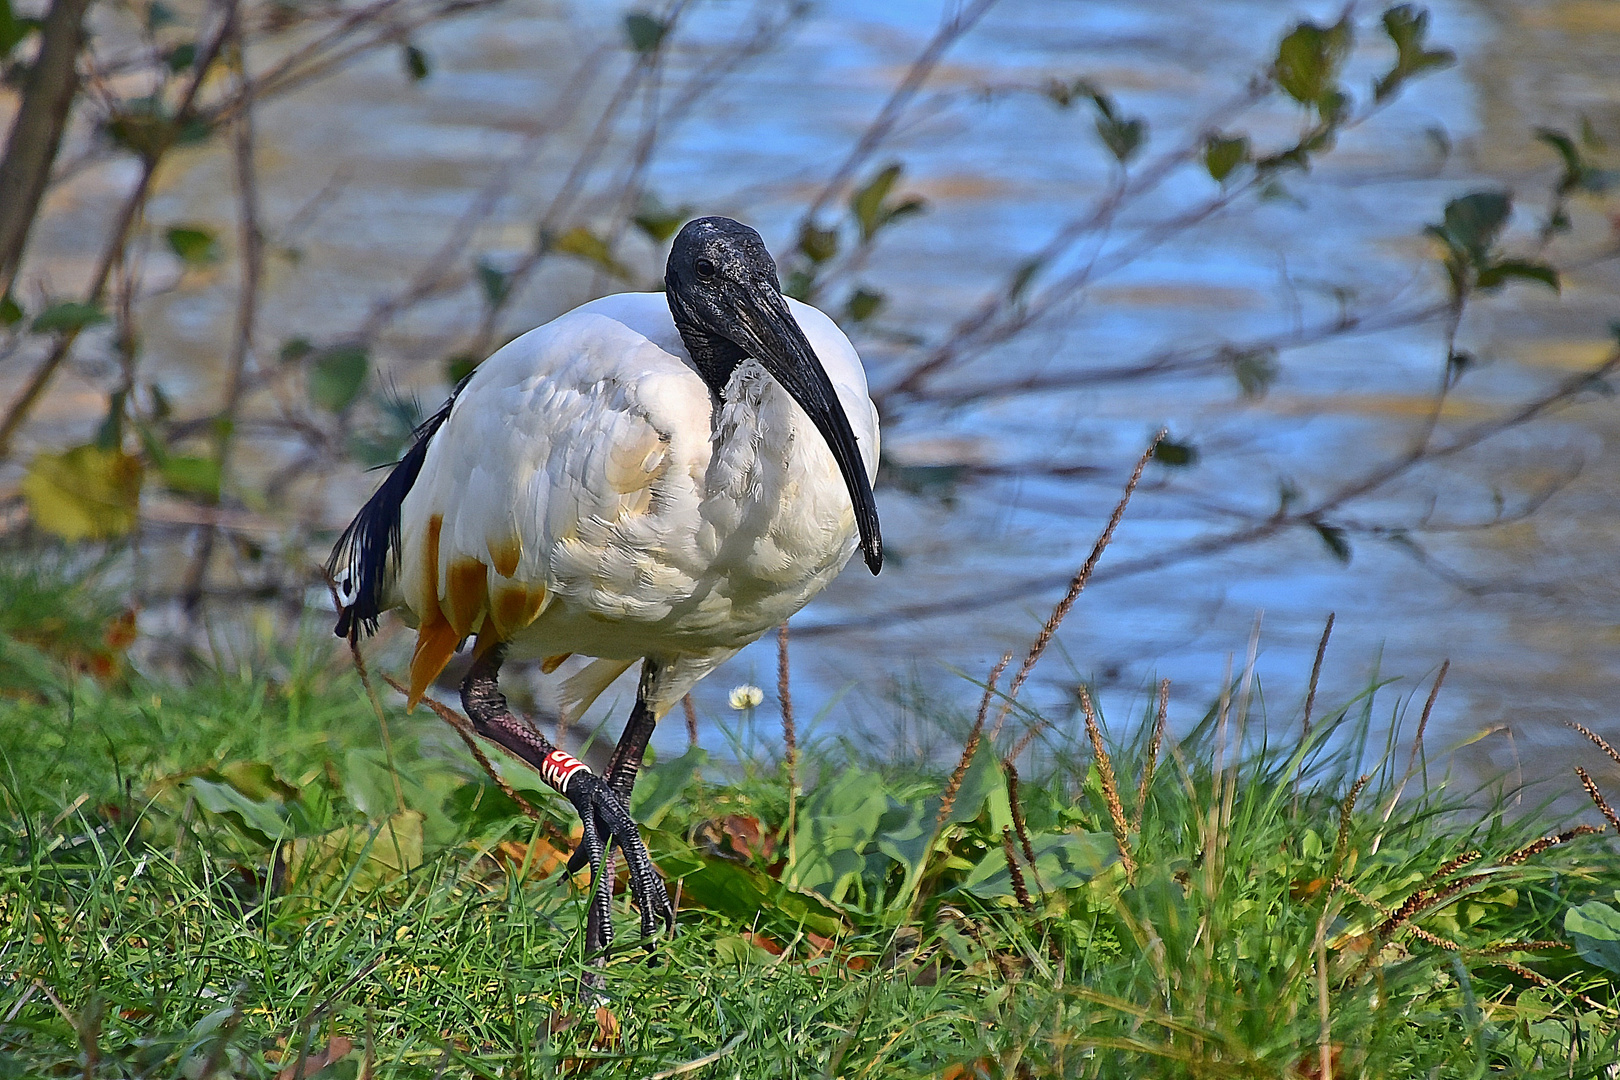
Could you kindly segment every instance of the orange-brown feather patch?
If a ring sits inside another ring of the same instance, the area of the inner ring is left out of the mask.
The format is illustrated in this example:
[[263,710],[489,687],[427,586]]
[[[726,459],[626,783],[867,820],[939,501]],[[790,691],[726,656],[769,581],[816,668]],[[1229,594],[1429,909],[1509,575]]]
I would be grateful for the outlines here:
[[513,584],[498,589],[492,599],[491,611],[497,628],[504,636],[509,637],[533,622],[545,604],[547,593],[543,585],[530,589],[521,585]]
[[485,606],[487,599],[488,568],[477,559],[459,559],[448,570],[443,608],[448,621],[462,637],[472,631]]
[[515,574],[522,554],[522,546],[521,539],[514,535],[501,541],[490,543],[487,548],[491,560],[491,564],[501,576],[509,578]]
[[420,626],[410,668],[410,690],[407,701],[407,711],[412,710],[452,657],[462,637],[436,609],[431,618],[424,618]]
[[563,663],[574,654],[570,652],[545,658],[542,662],[541,669],[544,674],[551,674]]
[[422,628],[441,617],[439,601],[438,576],[440,539],[442,528],[442,515],[434,514],[428,520],[424,545],[424,556],[421,571],[423,576],[420,594],[424,599],[424,610],[416,613]]

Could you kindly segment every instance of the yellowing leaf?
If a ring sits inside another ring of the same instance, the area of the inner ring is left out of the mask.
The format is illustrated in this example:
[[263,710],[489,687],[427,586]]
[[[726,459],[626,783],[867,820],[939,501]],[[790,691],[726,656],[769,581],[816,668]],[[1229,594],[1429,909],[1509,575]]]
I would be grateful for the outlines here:
[[136,524],[143,467],[138,457],[86,444],[58,454],[40,453],[33,459],[21,487],[35,525],[70,542],[89,538],[106,539],[128,534]]
[[595,263],[614,276],[627,281],[631,277],[630,272],[614,258],[605,241],[583,226],[578,226],[549,239],[548,249],[583,258]]

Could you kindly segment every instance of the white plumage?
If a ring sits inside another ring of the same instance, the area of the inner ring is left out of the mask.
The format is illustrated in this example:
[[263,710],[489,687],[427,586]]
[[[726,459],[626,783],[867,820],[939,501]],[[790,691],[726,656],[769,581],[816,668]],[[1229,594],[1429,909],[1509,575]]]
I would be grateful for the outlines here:
[[[803,409],[755,359],[738,364],[718,402],[694,366],[661,293],[613,295],[581,306],[519,337],[487,359],[458,393],[446,420],[430,438],[421,472],[401,506],[402,545],[394,596],[420,626],[418,661],[413,664],[412,697],[419,695],[449,657],[444,644],[491,626],[516,655],[550,657],[577,654],[601,659],[570,682],[565,697],[576,714],[635,660],[655,656],[661,665],[649,704],[660,716],[717,664],[801,608],[840,571],[857,547],[852,503],[833,456]],[[834,322],[814,307],[789,299],[789,309],[821,362],[856,435],[868,481],[875,477],[879,448],[877,416],[857,352]]]

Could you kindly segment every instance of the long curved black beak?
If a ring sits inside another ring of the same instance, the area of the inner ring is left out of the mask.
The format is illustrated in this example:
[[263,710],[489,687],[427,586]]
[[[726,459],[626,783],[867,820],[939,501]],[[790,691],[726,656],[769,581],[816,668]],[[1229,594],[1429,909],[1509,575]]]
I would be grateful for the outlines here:
[[745,301],[734,310],[739,322],[728,336],[757,359],[803,409],[825,440],[839,468],[853,505],[864,561],[873,575],[880,571],[883,560],[882,542],[875,500],[858,445],[858,441],[832,385],[808,341],[779,292],[768,283],[747,290]]

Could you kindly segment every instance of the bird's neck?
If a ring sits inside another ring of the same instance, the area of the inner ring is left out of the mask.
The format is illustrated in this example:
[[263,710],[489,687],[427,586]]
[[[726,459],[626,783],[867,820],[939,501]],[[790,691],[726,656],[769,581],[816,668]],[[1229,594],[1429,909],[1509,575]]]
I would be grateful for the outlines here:
[[674,322],[689,355],[702,379],[717,398],[723,398],[725,389],[737,367],[746,356],[745,351],[729,340],[707,331],[686,316],[673,297],[670,306]]

